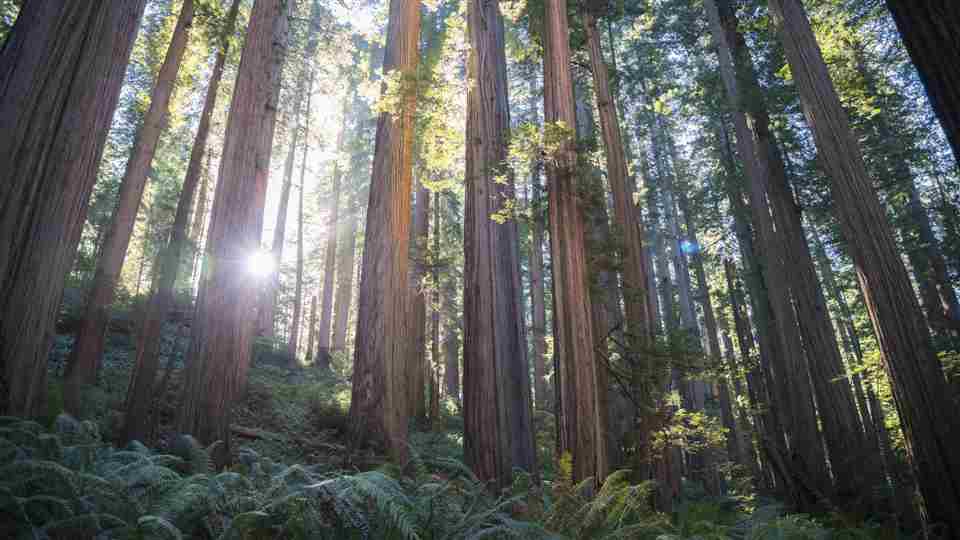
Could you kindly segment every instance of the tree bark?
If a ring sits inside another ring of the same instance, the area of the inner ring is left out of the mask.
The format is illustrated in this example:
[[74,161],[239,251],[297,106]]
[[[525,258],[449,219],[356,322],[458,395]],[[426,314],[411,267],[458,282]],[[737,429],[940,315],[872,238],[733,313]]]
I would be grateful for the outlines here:
[[[814,361],[815,345],[824,337],[809,331],[803,335],[810,350],[805,358],[801,331],[816,322],[799,318],[793,302],[802,307],[809,297],[808,293],[791,295],[792,289],[804,284],[804,279],[794,279],[796,270],[813,272],[808,249],[797,247],[796,235],[803,232],[790,228],[795,224],[791,215],[792,198],[787,202],[783,192],[788,190],[784,170],[769,124],[761,93],[743,36],[736,29],[737,21],[728,0],[707,0],[705,4],[713,33],[719,44],[721,76],[733,113],[738,151],[750,182],[750,206],[763,264],[762,271],[771,308],[769,321],[781,346],[781,354],[772,357],[773,381],[777,383],[776,393],[783,398],[786,406],[782,419],[793,459],[787,461],[821,493],[828,493],[831,488],[813,400],[813,391],[807,366]],[[838,440],[831,419],[822,418],[828,442],[844,447],[842,434]],[[797,501],[801,506],[816,505],[819,497],[810,496],[806,501]],[[821,407],[832,406],[820,395]],[[839,359],[834,340],[833,359]],[[826,347],[816,354],[830,354]],[[834,457],[847,456],[833,452]],[[797,261],[804,254],[807,259]]]
[[498,490],[511,484],[513,467],[533,473],[535,464],[530,387],[520,280],[519,246],[516,220],[510,215],[506,220],[493,218],[515,195],[512,175],[503,168],[508,148],[507,137],[510,125],[503,21],[497,3],[470,0],[467,9],[467,22],[471,48],[468,64],[469,78],[476,83],[468,90],[467,105],[464,241],[465,248],[463,372],[464,450],[466,461],[481,480],[489,482]]
[[[339,200],[343,174],[339,165],[339,157],[343,152],[348,120],[348,111],[345,103],[343,108],[341,128],[337,136],[337,151],[338,159],[334,166],[333,179],[329,204],[330,214],[328,218],[328,222],[325,253],[324,258],[324,279],[323,286],[317,362],[317,367],[321,369],[330,369],[331,327],[333,321],[334,291],[335,263],[337,252],[337,248],[339,217]],[[337,273],[336,277],[341,280],[345,278],[342,273]],[[346,273],[352,273],[352,264],[350,269],[346,269]],[[354,102],[356,105],[356,90],[354,89]]]
[[0,52],[0,164],[0,248],[0,390],[3,414],[33,416],[41,412],[46,385],[47,360],[64,286],[78,245],[90,196],[145,1],[111,2],[69,2],[61,0],[24,5]]
[[553,270],[554,326],[558,402],[560,413],[559,447],[561,453],[569,453],[573,460],[572,476],[576,481],[597,476],[600,439],[596,424],[597,416],[594,339],[590,319],[592,304],[587,284],[583,203],[578,193],[577,155],[570,131],[575,124],[572,80],[570,70],[569,30],[566,0],[546,0],[545,5],[544,76],[545,122],[561,133],[558,150],[548,158],[546,167],[549,191],[550,239]]
[[354,207],[347,212],[346,225],[342,233],[342,240],[341,253],[336,272],[338,277],[334,310],[333,332],[331,347],[332,352],[342,351],[346,350],[347,329],[353,290],[357,228],[357,211]]
[[420,0],[390,0],[384,67],[384,74],[396,70],[400,77],[400,110],[393,115],[386,112],[379,114],[360,280],[349,439],[353,448],[367,444],[389,450],[392,458],[402,463],[407,458],[407,391],[403,374],[406,339],[405,322],[409,259],[410,205],[414,133],[420,16]]
[[406,370],[410,410],[409,415],[421,422],[427,417],[426,392],[428,364],[426,360],[427,342],[426,296],[422,286],[426,271],[425,256],[428,250],[430,204],[431,194],[422,181],[418,181],[416,196],[412,219],[413,244],[411,252],[412,270],[410,274],[410,284],[409,288],[411,303],[410,336],[407,359],[408,365]]
[[[535,408],[542,411],[549,410],[549,387],[546,375],[546,317],[545,294],[545,273],[543,251],[545,213],[541,181],[541,164],[539,159],[534,159],[530,169],[531,197],[530,205],[532,214],[530,226],[531,234],[530,250],[528,258],[531,299],[531,326],[534,372],[534,392]],[[537,94],[535,81],[531,81],[529,106],[533,116],[531,120],[535,125],[540,122],[536,100]]]
[[606,171],[613,197],[613,207],[617,233],[622,239],[621,251],[622,285],[628,334],[636,346],[649,343],[653,333],[652,320],[646,287],[647,279],[643,257],[643,248],[640,224],[628,187],[628,173],[623,141],[614,99],[609,84],[607,69],[603,56],[595,16],[589,11],[585,11],[583,18],[595,94],[607,167]]
[[176,426],[181,433],[190,433],[206,444],[219,440],[224,443],[213,457],[217,464],[228,462],[230,454],[229,426],[233,405],[245,385],[255,328],[254,310],[259,296],[248,275],[247,262],[250,256],[259,250],[265,197],[283,63],[286,51],[288,20],[286,0],[257,0],[251,14],[226,129],[222,157],[205,254],[208,264],[204,265],[194,323],[194,333],[185,373],[181,407],[178,411]]
[[309,147],[311,106],[313,80],[312,76],[307,86],[306,107],[304,125],[303,158],[301,166],[298,199],[297,265],[292,322],[288,343],[288,354],[291,368],[295,368],[300,366],[297,354],[299,343],[301,320],[303,285],[303,269],[304,263],[303,240],[304,219],[303,212],[303,203],[305,187],[305,180]]
[[118,278],[121,271],[154,155],[161,135],[166,126],[169,104],[193,22],[194,9],[193,0],[184,0],[172,38],[151,95],[150,106],[138,131],[119,191],[118,200],[89,294],[84,316],[67,362],[64,392],[64,403],[66,410],[76,415],[80,408],[80,393],[83,386],[94,384],[104,348],[106,333]]
[[298,142],[299,131],[296,127],[300,121],[307,85],[313,71],[312,63],[318,47],[320,33],[325,11],[318,0],[312,1],[307,41],[303,54],[306,61],[300,71],[294,96],[294,106],[290,115],[294,128],[284,168],[284,182],[282,186],[277,218],[273,233],[273,241],[271,253],[274,265],[274,269],[265,289],[259,304],[257,334],[271,339],[275,337],[275,315],[277,296],[280,286],[279,272],[282,260],[289,201],[294,165],[294,159]]
[[[198,181],[202,174],[202,167],[210,125],[229,47],[229,39],[233,35],[239,7],[239,0],[233,0],[220,40],[220,45],[211,75],[186,174],[179,198],[174,221],[167,244],[161,250],[157,265],[157,287],[150,299],[141,321],[134,371],[127,391],[122,442],[133,440],[148,441],[152,431],[148,418],[154,396],[153,389],[159,367],[160,345],[163,323],[174,302],[174,285],[178,275],[182,253],[187,243],[187,233],[188,219]],[[193,222],[202,228],[202,217],[205,201],[197,201],[198,213]],[[203,175],[200,197],[205,198],[207,176]]]
[[440,194],[438,190],[434,194],[433,211],[434,215],[433,234],[433,245],[431,263],[432,286],[431,291],[431,363],[429,371],[431,376],[430,397],[430,417],[434,430],[439,430],[441,426],[440,421],[440,395],[441,387],[439,378],[441,365],[440,356],[441,345],[440,338],[440,315],[441,299],[439,285],[439,257],[441,247],[440,238],[441,213],[440,208]]
[[960,454],[950,450],[960,430],[955,415],[950,414],[950,401],[940,362],[930,346],[929,333],[885,216],[864,166],[860,149],[835,90],[803,7],[797,0],[770,0],[770,11],[773,24],[782,43],[799,93],[805,116],[814,136],[820,159],[830,178],[837,218],[850,249],[867,308],[874,326],[884,365],[890,379],[908,449],[931,522],[943,524],[949,532],[960,533]]
[[956,28],[960,27],[960,13],[952,0],[928,0],[921,2],[913,0],[887,0],[886,4],[892,15],[905,46],[917,70],[931,103],[952,148],[955,159],[960,163],[960,79],[957,74],[956,66],[960,63],[960,42],[957,38]]
[[307,348],[305,356],[305,364],[311,365],[313,361],[314,351],[314,346],[316,342],[316,325],[317,299],[317,295],[312,295],[308,332]]

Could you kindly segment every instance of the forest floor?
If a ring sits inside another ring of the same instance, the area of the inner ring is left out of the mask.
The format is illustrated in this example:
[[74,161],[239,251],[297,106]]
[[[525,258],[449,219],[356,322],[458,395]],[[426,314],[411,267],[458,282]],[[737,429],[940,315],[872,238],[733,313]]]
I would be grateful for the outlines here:
[[[80,531],[94,531],[103,538],[424,538],[631,538],[657,540],[910,538],[882,524],[844,523],[842,517],[789,514],[777,501],[730,489],[724,496],[708,496],[698,484],[687,484],[671,515],[655,512],[650,506],[652,485],[630,483],[627,470],[613,474],[599,492],[570,482],[563,461],[554,471],[550,418],[538,418],[543,484],[533,484],[529,476],[519,475],[510,489],[493,496],[462,463],[462,418],[453,402],[444,402],[443,422],[431,429],[410,432],[411,462],[401,470],[373,453],[349,453],[344,441],[351,386],[345,374],[310,368],[290,369],[271,354],[259,355],[250,368],[247,392],[234,409],[232,429],[234,466],[217,474],[199,445],[187,455],[175,452],[173,422],[180,393],[182,357],[188,343],[179,321],[167,324],[163,338],[164,366],[171,357],[173,370],[158,406],[158,428],[153,441],[119,450],[110,445],[122,420],[123,403],[135,353],[135,342],[124,314],[118,313],[109,336],[97,386],[88,390],[80,416],[97,424],[79,423],[59,416],[63,364],[73,337],[58,334],[50,360],[50,417],[35,423],[0,418],[0,472],[18,466],[30,474],[0,477],[0,521],[12,516],[0,529],[0,537],[20,537],[27,531],[51,538],[84,538]],[[97,489],[113,489],[111,497],[87,494],[91,472],[98,476]],[[77,460],[77,450],[97,448],[89,463]],[[72,494],[46,486],[60,483],[76,487]],[[54,472],[60,480],[50,483],[37,480]],[[50,450],[50,429],[60,450]],[[54,497],[57,509],[49,509]]]

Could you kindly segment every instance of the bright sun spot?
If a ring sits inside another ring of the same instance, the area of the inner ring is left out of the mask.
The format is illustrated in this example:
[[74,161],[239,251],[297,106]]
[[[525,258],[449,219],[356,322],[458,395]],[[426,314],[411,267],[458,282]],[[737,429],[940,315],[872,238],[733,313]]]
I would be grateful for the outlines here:
[[262,250],[258,250],[251,254],[247,260],[247,270],[256,277],[264,277],[269,275],[273,272],[275,265],[272,255],[268,252]]

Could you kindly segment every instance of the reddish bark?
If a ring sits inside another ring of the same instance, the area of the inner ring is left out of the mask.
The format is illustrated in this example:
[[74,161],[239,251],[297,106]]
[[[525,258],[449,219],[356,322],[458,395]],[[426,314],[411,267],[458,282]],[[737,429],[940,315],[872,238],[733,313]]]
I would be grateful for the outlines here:
[[66,277],[74,258],[96,174],[145,1],[114,2],[69,2],[64,0],[26,3],[0,51],[0,169],[0,371],[1,408],[5,414],[31,416],[40,413],[46,386],[47,360]]
[[258,297],[256,288],[251,285],[247,261],[260,247],[263,213],[283,63],[286,50],[288,19],[286,0],[257,0],[251,14],[229,114],[205,257],[194,323],[194,334],[187,362],[182,397],[176,425],[179,432],[190,433],[206,444],[219,440],[225,443],[214,457],[216,464],[224,464],[230,457],[230,421],[233,405],[245,385],[255,330],[254,314]]
[[[182,253],[187,243],[187,222],[202,167],[210,125],[229,47],[229,37],[233,34],[239,6],[239,0],[234,0],[228,15],[208,87],[205,101],[186,174],[179,198],[174,221],[167,244],[158,256],[157,285],[145,311],[141,322],[134,370],[127,394],[124,432],[121,437],[124,442],[132,440],[148,441],[151,433],[151,424],[147,423],[151,404],[155,396],[153,390],[159,366],[160,336],[164,319],[174,303],[173,288],[177,278]],[[199,201],[195,223],[202,223],[204,201]],[[200,196],[205,198],[206,175],[204,175]]]

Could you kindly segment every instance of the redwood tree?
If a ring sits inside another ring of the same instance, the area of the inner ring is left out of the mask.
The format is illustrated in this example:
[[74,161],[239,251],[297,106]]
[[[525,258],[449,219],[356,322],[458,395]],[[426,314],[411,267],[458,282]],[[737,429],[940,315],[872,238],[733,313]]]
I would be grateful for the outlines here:
[[259,251],[265,198],[283,62],[286,50],[288,19],[286,0],[256,0],[251,15],[228,117],[218,181],[213,206],[194,324],[194,333],[185,372],[181,406],[178,411],[176,426],[180,432],[192,434],[205,443],[221,440],[224,444],[214,458],[220,465],[228,459],[229,451],[231,410],[245,383],[255,329],[254,312],[259,294],[249,277],[248,260]]
[[74,258],[103,149],[145,3],[141,0],[121,2],[70,2],[63,0],[25,3],[0,52],[0,176],[0,395],[0,409],[6,414],[31,416],[40,413],[46,384],[47,360],[66,277]]
[[399,79],[398,110],[380,113],[377,126],[359,291],[357,325],[349,429],[349,439],[352,446],[370,445],[388,450],[394,459],[404,462],[407,452],[406,390],[402,371],[406,349],[404,316],[406,312],[409,260],[410,208],[415,111],[417,102],[416,79],[419,54],[420,0],[390,0],[383,73],[395,72]]
[[104,349],[105,336],[118,278],[121,271],[157,145],[166,123],[169,104],[192,26],[194,13],[193,0],[184,0],[172,38],[152,92],[150,104],[142,125],[137,133],[129,160],[120,186],[118,199],[98,264],[84,314],[67,363],[65,394],[65,403],[67,411],[78,413],[81,387],[96,382],[97,369]]
[[960,41],[957,37],[957,30],[960,26],[960,12],[954,0],[885,0],[929,97],[933,108],[946,134],[956,160],[960,163],[960,74],[956,71],[960,62]]
[[952,451],[960,428],[952,410],[941,365],[931,346],[928,329],[905,268],[897,250],[890,227],[864,165],[861,151],[835,89],[803,6],[798,0],[769,0],[771,19],[783,46],[799,93],[805,117],[814,137],[821,162],[830,178],[836,216],[854,262],[866,306],[875,330],[884,366],[890,379],[907,447],[930,520],[944,525],[955,535],[960,533],[960,453]]
[[556,387],[559,409],[559,448],[562,453],[569,453],[573,460],[573,478],[579,480],[595,476],[601,465],[596,462],[602,440],[597,432],[597,419],[594,339],[591,323],[591,299],[588,287],[584,238],[584,204],[579,193],[576,152],[573,131],[576,124],[570,63],[569,26],[566,0],[545,0],[544,5],[544,108],[547,137],[557,150],[547,157],[546,170],[549,189],[550,242],[553,268],[554,338],[558,383]]
[[517,225],[514,219],[493,218],[515,195],[512,175],[503,169],[508,147],[507,137],[510,124],[503,22],[498,3],[470,0],[467,7],[467,23],[471,49],[468,61],[468,75],[473,83],[468,90],[467,105],[464,240],[465,247],[463,373],[464,449],[467,462],[481,480],[492,482],[498,489],[510,484],[513,466],[531,472],[535,466],[530,386],[523,312]]
[[[150,299],[141,321],[134,371],[127,391],[124,439],[146,441],[150,435],[147,420],[150,405],[154,397],[153,387],[159,365],[160,339],[163,322],[174,301],[173,288],[177,278],[182,253],[187,243],[188,219],[198,181],[201,177],[207,139],[228,52],[230,39],[234,31],[240,0],[233,0],[220,39],[220,44],[211,75],[186,174],[179,198],[174,221],[167,244],[160,250],[156,289]],[[194,224],[201,223],[205,204],[205,189],[201,189],[197,204],[197,217]]]

